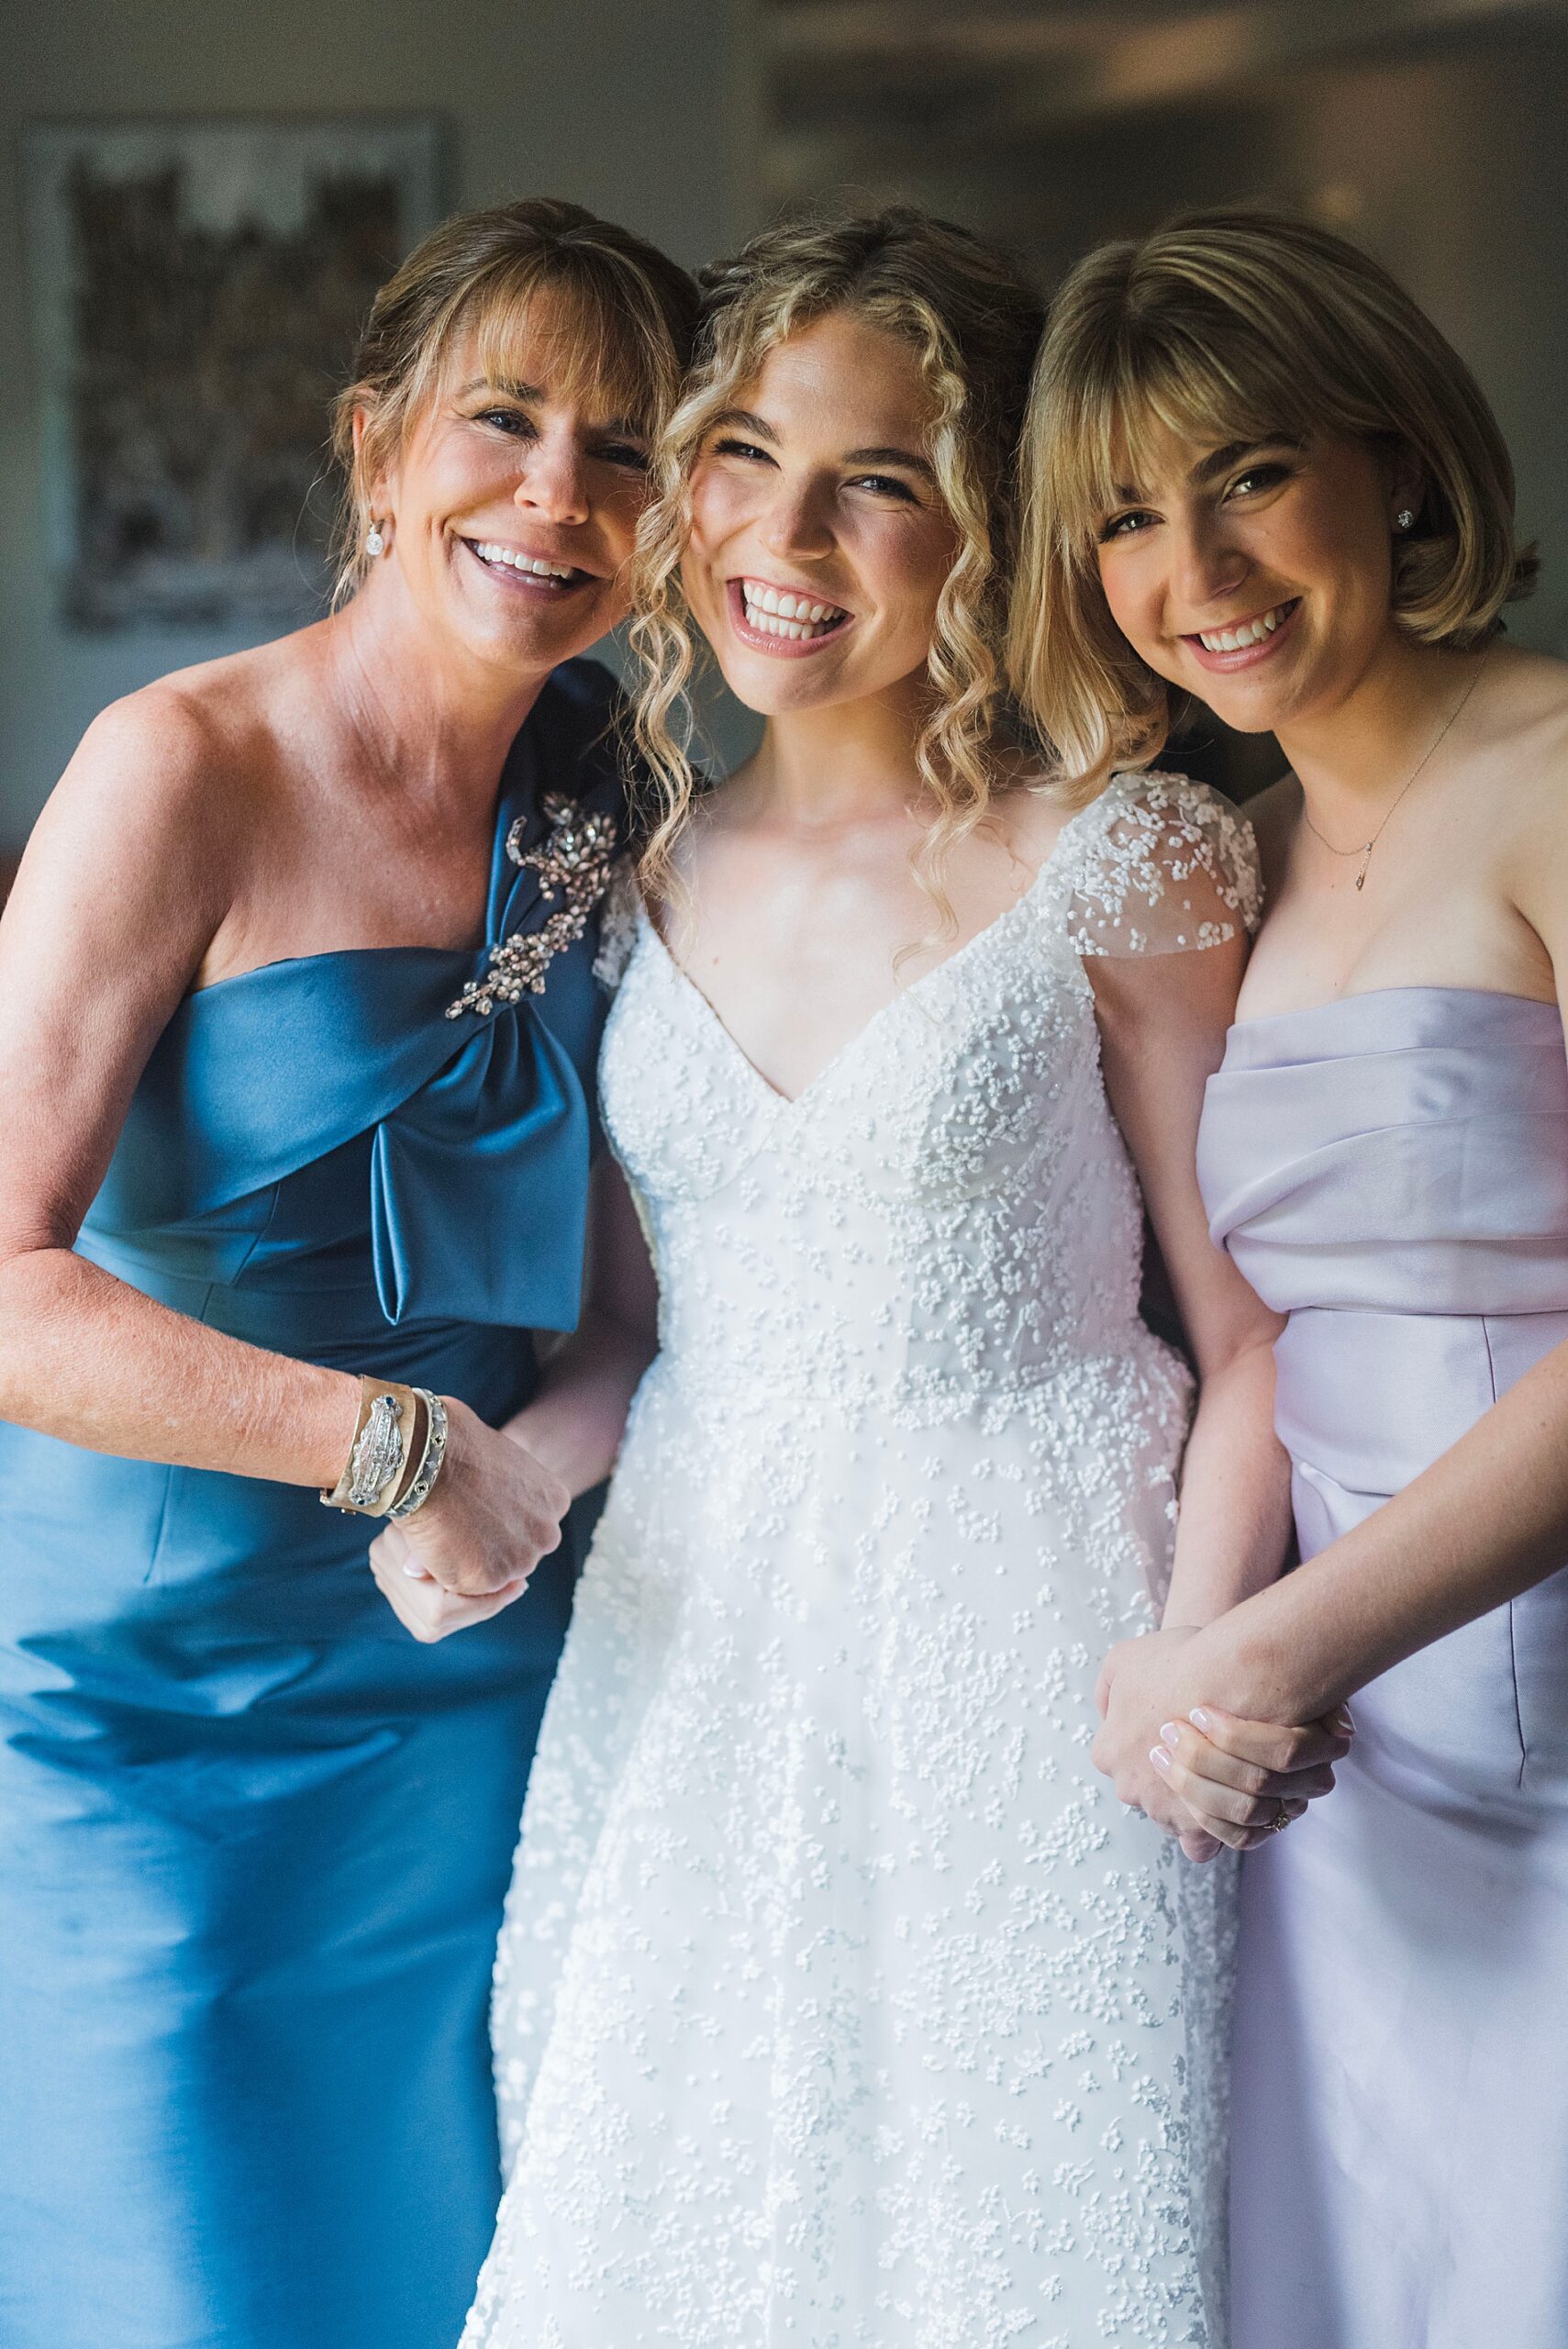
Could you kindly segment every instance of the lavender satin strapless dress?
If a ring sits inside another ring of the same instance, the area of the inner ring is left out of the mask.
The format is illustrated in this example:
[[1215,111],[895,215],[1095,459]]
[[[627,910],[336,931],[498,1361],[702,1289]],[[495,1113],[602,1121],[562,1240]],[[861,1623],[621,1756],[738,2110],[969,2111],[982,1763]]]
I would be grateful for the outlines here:
[[[1352,1702],[1359,1734],[1332,1796],[1244,1864],[1236,2054],[1231,2219],[1235,2349],[1558,2349],[1568,2343],[1568,1569],[1370,1683]],[[1277,1347],[1277,1429],[1291,1455],[1299,1547],[1307,1559],[1366,1517],[1460,1438],[1511,1383],[1568,1335],[1568,1060],[1555,1007],[1475,990],[1416,987],[1372,993],[1237,1026],[1207,1093],[1198,1158],[1212,1230],[1267,1302],[1290,1319]]]

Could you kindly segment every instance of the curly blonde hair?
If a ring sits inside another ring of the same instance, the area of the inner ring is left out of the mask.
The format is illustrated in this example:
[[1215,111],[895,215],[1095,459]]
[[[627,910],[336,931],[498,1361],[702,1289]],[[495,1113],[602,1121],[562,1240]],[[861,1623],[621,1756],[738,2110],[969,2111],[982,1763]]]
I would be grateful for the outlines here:
[[919,770],[939,810],[918,853],[920,875],[940,901],[935,876],[948,848],[984,816],[993,789],[989,748],[1008,702],[1003,662],[1008,584],[1016,543],[1016,457],[1031,364],[1044,322],[1043,303],[1002,253],[971,232],[906,206],[868,216],[776,225],[754,238],[734,257],[698,273],[704,295],[691,373],[655,452],[654,493],[641,520],[632,575],[637,614],[629,635],[643,671],[633,726],[654,794],[641,869],[651,895],[671,886],[673,849],[695,792],[690,690],[699,664],[698,642],[679,575],[692,525],[691,477],[708,429],[781,342],[829,316],[844,314],[892,335],[913,351],[931,399],[927,451],[960,543],[940,595],[928,665],[932,706],[915,749]]
[[1394,541],[1392,609],[1400,627],[1419,642],[1462,647],[1483,642],[1500,627],[1504,605],[1530,590],[1536,561],[1515,535],[1513,467],[1494,415],[1469,369],[1412,299],[1379,264],[1336,234],[1289,214],[1241,206],[1183,214],[1146,239],[1104,246],[1080,262],[1058,292],[1039,358],[1023,438],[1024,509],[1009,644],[1009,672],[1025,711],[1052,744],[1077,797],[1092,796],[1115,765],[1144,765],[1162,750],[1173,719],[1167,685],[1137,656],[1110,617],[1097,573],[1097,526],[1119,501],[1117,484],[1145,473],[1150,433],[1162,428],[1200,446],[1334,435],[1414,457],[1423,485],[1413,530]]
[[[564,296],[566,325],[552,321],[562,380],[568,389],[595,391],[653,436],[673,406],[689,355],[699,300],[694,278],[647,240],[567,201],[539,196],[453,216],[427,235],[377,295],[360,340],[352,380],[336,397],[330,445],[344,484],[334,538],[335,607],[354,594],[371,566],[363,543],[371,518],[369,485],[395,454],[433,395],[457,348],[473,337],[480,366],[502,381],[530,308],[540,297]],[[356,451],[353,417],[362,408],[368,422]]]

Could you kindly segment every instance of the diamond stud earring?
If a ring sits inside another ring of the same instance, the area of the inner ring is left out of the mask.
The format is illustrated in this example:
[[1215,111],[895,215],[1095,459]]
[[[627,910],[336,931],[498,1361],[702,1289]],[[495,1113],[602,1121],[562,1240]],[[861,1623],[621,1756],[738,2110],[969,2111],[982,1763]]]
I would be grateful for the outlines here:
[[364,551],[371,559],[380,558],[385,549],[385,539],[380,523],[373,518],[364,541]]
[[1406,508],[1400,511],[1396,518],[1396,528],[1401,532],[1407,532],[1414,526],[1415,515],[1411,509]]

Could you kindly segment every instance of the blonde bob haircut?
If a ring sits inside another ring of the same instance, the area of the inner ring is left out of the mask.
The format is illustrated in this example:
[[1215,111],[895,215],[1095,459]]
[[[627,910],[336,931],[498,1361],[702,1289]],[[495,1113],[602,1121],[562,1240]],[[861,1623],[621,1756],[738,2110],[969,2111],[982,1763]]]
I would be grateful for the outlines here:
[[843,315],[880,329],[909,349],[930,397],[927,451],[958,547],[940,596],[929,662],[929,710],[916,748],[919,771],[939,811],[917,861],[929,887],[943,851],[984,814],[991,794],[991,741],[1004,711],[1006,596],[1016,546],[1016,455],[1031,368],[1044,320],[1043,304],[1003,254],[969,231],[905,206],[872,215],[778,225],[754,237],[736,257],[700,273],[705,295],[691,376],[656,452],[655,494],[642,518],[633,576],[638,612],[630,635],[643,671],[634,729],[655,793],[642,871],[654,895],[671,884],[671,852],[695,790],[689,690],[699,662],[698,639],[679,578],[692,525],[691,480],[710,428],[784,340],[829,316]]
[[[573,204],[551,198],[532,198],[452,217],[426,237],[377,295],[361,339],[352,380],[335,401],[331,445],[344,484],[334,539],[335,606],[354,593],[370,567],[363,543],[370,520],[370,485],[396,454],[442,384],[457,353],[472,349],[474,364],[500,385],[515,373],[516,352],[530,316],[548,328],[556,384],[571,395],[594,398],[653,439],[672,408],[688,357],[699,302],[695,280],[647,240]],[[368,418],[359,449],[354,446],[354,415],[362,408]]]
[[1112,620],[1098,580],[1097,542],[1104,518],[1122,502],[1117,484],[1148,478],[1150,440],[1160,428],[1204,449],[1236,442],[1342,436],[1415,461],[1421,481],[1414,528],[1393,541],[1392,609],[1399,626],[1424,644],[1473,647],[1496,632],[1506,603],[1529,591],[1536,562],[1516,540],[1512,463],[1490,406],[1464,362],[1392,276],[1340,237],[1298,217],[1245,207],[1181,215],[1148,238],[1097,249],[1074,268],[1057,295],[1037,367],[1024,434],[1021,550],[1009,636],[1009,668],[1022,707],[1054,750],[1067,796],[1092,797],[1115,765],[1143,765],[1162,750],[1173,721],[1167,685],[1137,657]]

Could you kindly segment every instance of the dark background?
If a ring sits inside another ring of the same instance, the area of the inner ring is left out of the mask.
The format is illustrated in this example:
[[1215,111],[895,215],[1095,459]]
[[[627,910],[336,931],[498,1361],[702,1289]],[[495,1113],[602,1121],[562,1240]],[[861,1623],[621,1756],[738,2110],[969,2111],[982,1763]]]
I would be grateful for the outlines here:
[[[1568,476],[1562,422],[1568,374],[1568,6],[1507,0],[1218,0],[1197,6],[1127,0],[251,0],[244,8],[179,0],[24,0],[9,17],[0,105],[0,858],[17,849],[81,730],[101,704],[161,672],[246,640],[242,626],[80,630],[62,617],[45,566],[46,455],[25,268],[20,162],[23,129],[41,119],[436,112],[444,125],[451,205],[531,192],[561,193],[642,228],[689,263],[726,247],[786,205],[908,196],[1001,237],[1047,286],[1089,242],[1150,226],[1180,205],[1253,195],[1288,199],[1361,240],[1400,275],[1479,373],[1518,462],[1521,518],[1545,556],[1541,587],[1511,624],[1521,641],[1568,654]],[[1194,762],[1241,788],[1275,770],[1273,745],[1212,740]],[[746,738],[732,717],[719,729],[730,751]]]

